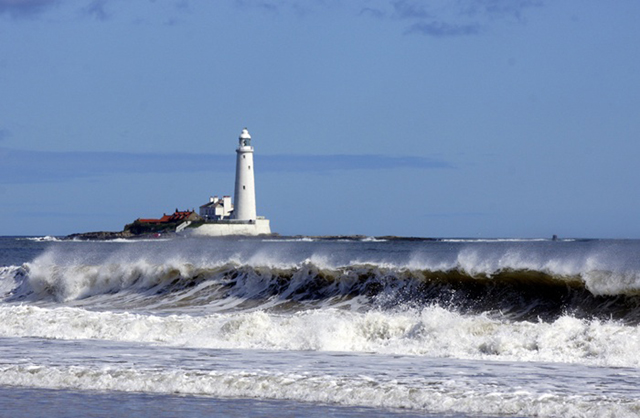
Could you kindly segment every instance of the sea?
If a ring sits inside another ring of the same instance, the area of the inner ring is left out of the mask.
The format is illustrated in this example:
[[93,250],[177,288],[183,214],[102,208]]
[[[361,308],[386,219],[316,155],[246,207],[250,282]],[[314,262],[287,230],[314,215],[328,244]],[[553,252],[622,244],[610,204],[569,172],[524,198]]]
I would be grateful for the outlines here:
[[111,416],[198,417],[278,416],[287,417],[640,417],[640,240],[562,239],[444,239],[336,237],[203,238],[181,237],[142,240],[74,241],[51,237],[0,237],[0,417],[102,417]]

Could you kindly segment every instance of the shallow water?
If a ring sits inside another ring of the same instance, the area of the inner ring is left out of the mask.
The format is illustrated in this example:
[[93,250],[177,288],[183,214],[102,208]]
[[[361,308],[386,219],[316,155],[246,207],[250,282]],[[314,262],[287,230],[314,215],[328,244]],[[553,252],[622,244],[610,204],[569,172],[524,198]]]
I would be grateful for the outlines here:
[[2,402],[3,414],[16,418],[40,416],[39,412],[46,411],[48,417],[81,418],[104,417],[146,417],[166,418],[239,417],[247,416],[262,417],[373,417],[426,417],[465,418],[463,414],[427,415],[413,411],[390,410],[288,401],[217,398],[198,396],[158,395],[139,393],[134,393],[37,389],[30,388],[2,387],[0,391],[0,398]]

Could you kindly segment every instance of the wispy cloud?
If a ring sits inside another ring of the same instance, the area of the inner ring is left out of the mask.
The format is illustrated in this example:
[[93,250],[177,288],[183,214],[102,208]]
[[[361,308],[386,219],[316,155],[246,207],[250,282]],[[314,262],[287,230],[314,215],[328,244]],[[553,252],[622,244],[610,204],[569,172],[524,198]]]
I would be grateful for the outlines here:
[[90,4],[83,9],[83,13],[97,20],[101,21],[105,21],[109,19],[110,15],[106,10],[105,5],[106,7],[107,0],[93,0]]
[[[11,184],[40,183],[103,176],[113,174],[226,172],[234,172],[235,160],[232,155],[175,153],[171,154],[146,153],[88,152],[53,152],[31,151],[0,148],[0,183]],[[342,170],[372,170],[405,168],[424,169],[453,168],[448,162],[434,158],[406,156],[360,155],[259,155],[256,162],[261,172],[328,172]]]
[[465,1],[459,1],[459,10],[460,14],[470,16],[486,16],[496,18],[512,17],[518,20],[522,20],[527,9],[535,7],[539,7],[543,5],[543,0],[467,0]]
[[286,12],[291,12],[299,17],[304,17],[310,15],[323,9],[329,9],[333,5],[340,2],[337,0],[234,0],[235,7],[243,11],[258,10],[273,15],[283,14]]
[[404,19],[408,18],[427,19],[431,19],[435,16],[430,12],[428,10],[429,5],[425,2],[418,2],[410,0],[397,0],[392,2],[393,9],[394,11],[394,15],[400,18]]
[[338,11],[355,10],[358,15],[380,19],[401,22],[405,25],[405,33],[412,34],[419,34],[436,37],[449,37],[475,35],[481,33],[494,21],[508,19],[520,22],[524,21],[524,15],[530,9],[543,5],[544,0],[356,0],[349,2],[349,6],[336,7],[337,2],[328,0],[310,0],[306,1],[292,0],[235,0],[235,6],[243,10],[255,9],[271,13],[279,13],[287,10],[292,11],[299,15],[304,15],[323,8]]
[[[408,34],[418,34],[436,37],[449,37],[475,35],[481,33],[495,21],[507,19],[518,22],[524,22],[527,11],[544,5],[545,0],[355,0],[344,3],[337,0],[233,0],[233,4],[241,11],[257,10],[274,15],[292,12],[298,16],[305,16],[324,10],[329,10],[333,13],[354,13],[360,16],[398,22],[404,26],[404,32]],[[24,17],[35,16],[54,5],[62,2],[58,0],[0,0],[0,15],[4,13],[16,17]],[[101,21],[108,21],[129,3],[124,0],[93,0],[73,6],[84,16]],[[189,0],[172,0],[172,13],[181,13],[190,12],[192,5],[197,6],[198,2],[189,2]],[[178,18],[172,14],[169,18],[161,20],[164,24],[172,26],[179,22]],[[163,2],[150,1],[159,7]]]
[[403,22],[407,21],[408,25],[405,32],[409,34],[419,34],[436,37],[449,37],[475,35],[481,33],[492,21],[508,19],[522,22],[526,11],[534,7],[539,7],[543,5],[543,0],[435,0],[428,1],[420,0],[380,0],[374,3],[369,3],[360,10],[360,15]]
[[0,14],[7,14],[15,18],[21,18],[34,16],[57,3],[58,3],[58,0],[0,0]]
[[[108,21],[115,17],[132,2],[125,0],[93,0],[82,2],[67,2],[66,6],[70,6],[69,9],[83,17],[94,19],[100,21]],[[0,15],[5,14],[9,15],[15,18],[34,18],[42,14],[56,5],[63,5],[62,0],[0,0]],[[190,12],[190,5],[189,0],[172,0],[171,2],[173,7],[168,9],[169,11],[183,13]],[[157,3],[158,8],[166,9],[166,1]],[[178,19],[174,16],[170,16],[168,21],[174,24]],[[150,0],[150,3],[155,3],[155,0]]]
[[209,171],[225,164],[232,169],[233,161],[227,163],[221,156],[212,155],[168,154],[147,154],[104,152],[53,152],[31,151],[0,148],[0,183],[35,183],[66,180],[78,178],[94,177],[120,173],[163,173]]

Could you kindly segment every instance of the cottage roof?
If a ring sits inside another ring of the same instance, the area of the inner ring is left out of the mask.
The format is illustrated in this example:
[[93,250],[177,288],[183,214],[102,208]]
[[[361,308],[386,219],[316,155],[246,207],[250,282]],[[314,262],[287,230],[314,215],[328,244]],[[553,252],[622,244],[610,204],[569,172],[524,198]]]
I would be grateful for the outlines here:
[[174,213],[170,215],[165,214],[159,219],[145,218],[147,219],[139,218],[138,221],[144,223],[168,223],[175,222],[186,219],[191,215],[195,213],[194,211],[180,211],[176,210]]

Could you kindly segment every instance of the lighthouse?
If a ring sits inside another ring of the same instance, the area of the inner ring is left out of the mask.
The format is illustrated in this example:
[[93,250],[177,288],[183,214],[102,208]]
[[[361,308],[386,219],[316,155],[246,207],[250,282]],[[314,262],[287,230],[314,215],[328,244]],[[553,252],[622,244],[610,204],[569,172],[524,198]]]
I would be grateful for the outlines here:
[[248,221],[252,222],[256,220],[256,211],[255,184],[253,166],[253,154],[254,150],[251,144],[251,136],[245,127],[240,134],[238,147],[236,150],[237,155],[236,162],[235,197],[233,219],[240,221]]
[[210,201],[200,207],[200,215],[204,220],[204,224],[194,228],[191,233],[198,236],[256,235],[262,235],[271,234],[270,221],[263,216],[257,216],[256,207],[255,184],[253,156],[254,150],[251,144],[251,136],[245,127],[240,134],[238,146],[236,150],[236,170],[234,204],[231,204],[231,198],[225,195],[221,200],[218,196],[211,197]]

